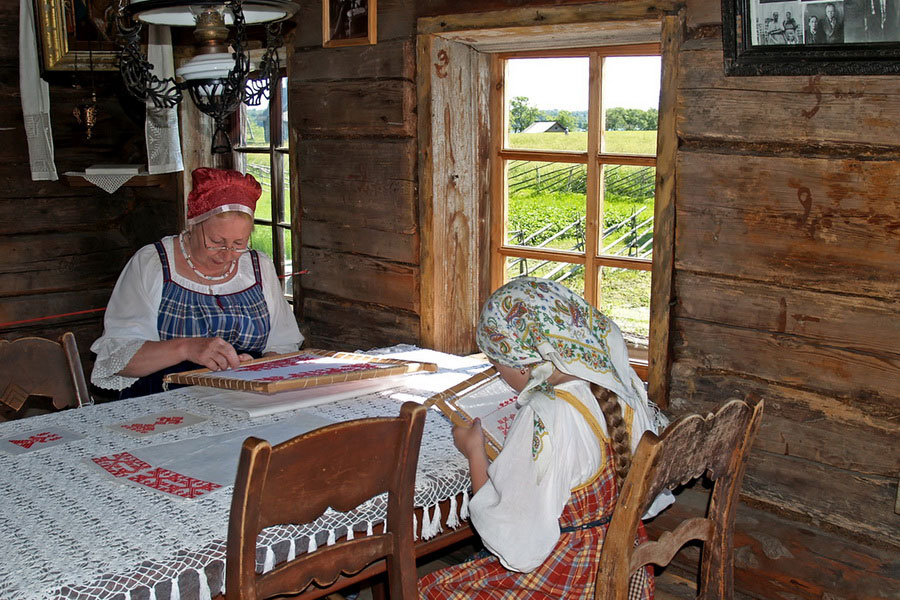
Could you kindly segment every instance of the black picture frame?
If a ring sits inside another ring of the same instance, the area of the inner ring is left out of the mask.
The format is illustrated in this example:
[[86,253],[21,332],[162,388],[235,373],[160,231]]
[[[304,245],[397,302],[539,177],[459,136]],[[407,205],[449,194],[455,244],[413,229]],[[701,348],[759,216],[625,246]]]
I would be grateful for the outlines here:
[[[722,0],[722,33],[725,74],[732,76],[782,75],[887,75],[900,73],[900,0]],[[829,27],[834,36],[826,41],[824,31],[809,22],[813,16],[826,22],[828,9],[840,27]],[[875,9],[884,13],[886,19],[876,19]]]

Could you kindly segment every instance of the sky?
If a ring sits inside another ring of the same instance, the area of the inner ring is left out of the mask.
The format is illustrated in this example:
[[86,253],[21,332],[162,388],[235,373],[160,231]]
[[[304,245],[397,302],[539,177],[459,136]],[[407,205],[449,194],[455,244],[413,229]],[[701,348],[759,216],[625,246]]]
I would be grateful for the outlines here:
[[[508,98],[523,96],[529,98],[529,103],[541,110],[554,109],[573,111],[587,111],[588,77],[588,58],[548,58],[544,59],[518,59],[509,61],[507,82]],[[660,80],[660,57],[615,57],[606,59],[604,70],[604,96],[603,103],[606,108],[618,107],[646,109],[658,107]]]

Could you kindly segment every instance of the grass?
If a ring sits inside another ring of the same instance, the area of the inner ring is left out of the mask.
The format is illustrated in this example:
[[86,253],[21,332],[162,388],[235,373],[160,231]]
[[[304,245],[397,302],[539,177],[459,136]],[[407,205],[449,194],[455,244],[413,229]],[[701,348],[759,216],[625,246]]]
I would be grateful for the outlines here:
[[[643,337],[649,335],[650,272],[635,270],[603,267],[600,276],[600,309],[617,323],[622,330]],[[554,223],[556,232],[586,213],[586,197],[583,191],[543,191],[533,185],[510,193],[508,209],[508,229],[524,231],[523,237],[549,223]],[[543,261],[527,260],[523,264],[511,258],[507,261],[509,277],[514,277],[521,273],[521,267],[526,265],[531,275],[542,277],[558,277],[568,271],[570,275],[560,282],[577,293],[584,294],[584,270],[582,266],[551,262],[539,266]],[[587,132],[575,132],[568,134],[510,134],[510,146],[517,148],[582,151],[587,148]],[[641,198],[607,192],[604,202],[604,226],[608,227],[627,218],[643,208],[638,221],[653,214],[653,197]],[[607,132],[605,151],[610,153],[655,154],[656,131],[648,132]],[[559,163],[528,162],[517,164],[510,172],[511,178],[521,171],[531,171],[529,178],[539,175],[542,181],[549,181],[552,170],[561,168]],[[572,232],[546,243],[546,248],[574,249],[582,244],[579,234]],[[626,167],[619,170],[618,175],[624,176],[642,167]],[[532,246],[543,244],[550,233],[528,242]],[[641,233],[641,242],[652,236],[651,230],[645,228]],[[622,241],[608,252],[613,253],[627,244]]]
[[[587,132],[573,132],[568,134],[558,133],[511,133],[509,137],[509,147],[519,149],[531,149],[577,151],[587,151]],[[640,154],[655,154],[657,131],[610,131],[605,133],[604,138],[603,151],[609,153]]]

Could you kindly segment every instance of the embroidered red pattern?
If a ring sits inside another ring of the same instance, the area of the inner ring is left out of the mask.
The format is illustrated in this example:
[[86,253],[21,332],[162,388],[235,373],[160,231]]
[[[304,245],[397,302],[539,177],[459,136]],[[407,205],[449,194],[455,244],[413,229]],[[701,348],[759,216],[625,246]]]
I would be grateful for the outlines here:
[[121,425],[121,427],[133,431],[140,433],[148,433],[154,431],[157,425],[181,424],[184,420],[184,418],[179,416],[173,417],[164,416],[159,418],[153,423],[136,423]]
[[123,477],[132,475],[140,471],[148,469],[153,466],[148,463],[144,462],[128,452],[123,452],[114,455],[92,458],[92,461],[115,477]]
[[153,489],[191,500],[223,486],[212,482],[200,480],[163,468],[155,468],[144,473],[132,476],[129,480]]
[[308,371],[298,375],[274,375],[267,377],[259,378],[258,381],[279,381],[297,379],[297,378],[344,373],[376,369],[380,368],[380,365],[368,363],[359,363],[333,368],[326,368]]
[[21,446],[22,448],[29,449],[36,444],[46,443],[62,439],[60,435],[48,432],[43,432],[31,436],[27,439],[21,440],[8,440],[12,443]]

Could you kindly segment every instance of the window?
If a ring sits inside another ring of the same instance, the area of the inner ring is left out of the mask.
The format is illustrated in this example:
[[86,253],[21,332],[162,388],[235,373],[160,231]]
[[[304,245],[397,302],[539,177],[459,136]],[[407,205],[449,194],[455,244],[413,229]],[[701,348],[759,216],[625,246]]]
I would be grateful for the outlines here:
[[651,275],[653,246],[657,124],[661,65],[659,43],[585,49],[503,53],[496,56],[505,83],[497,93],[504,97],[493,105],[505,107],[497,142],[494,181],[504,182],[493,190],[491,280],[493,289],[514,277],[533,276],[555,279],[583,296],[619,325],[632,349],[632,358],[646,360],[649,334]]
[[269,100],[263,99],[259,106],[241,105],[240,112],[238,142],[234,147],[236,168],[254,176],[262,185],[262,193],[255,212],[255,223],[251,238],[252,247],[264,252],[273,259],[279,277],[283,280],[285,292],[290,302],[293,297],[292,275],[293,271],[291,225],[289,138],[287,107],[287,77],[282,77],[274,83]]

